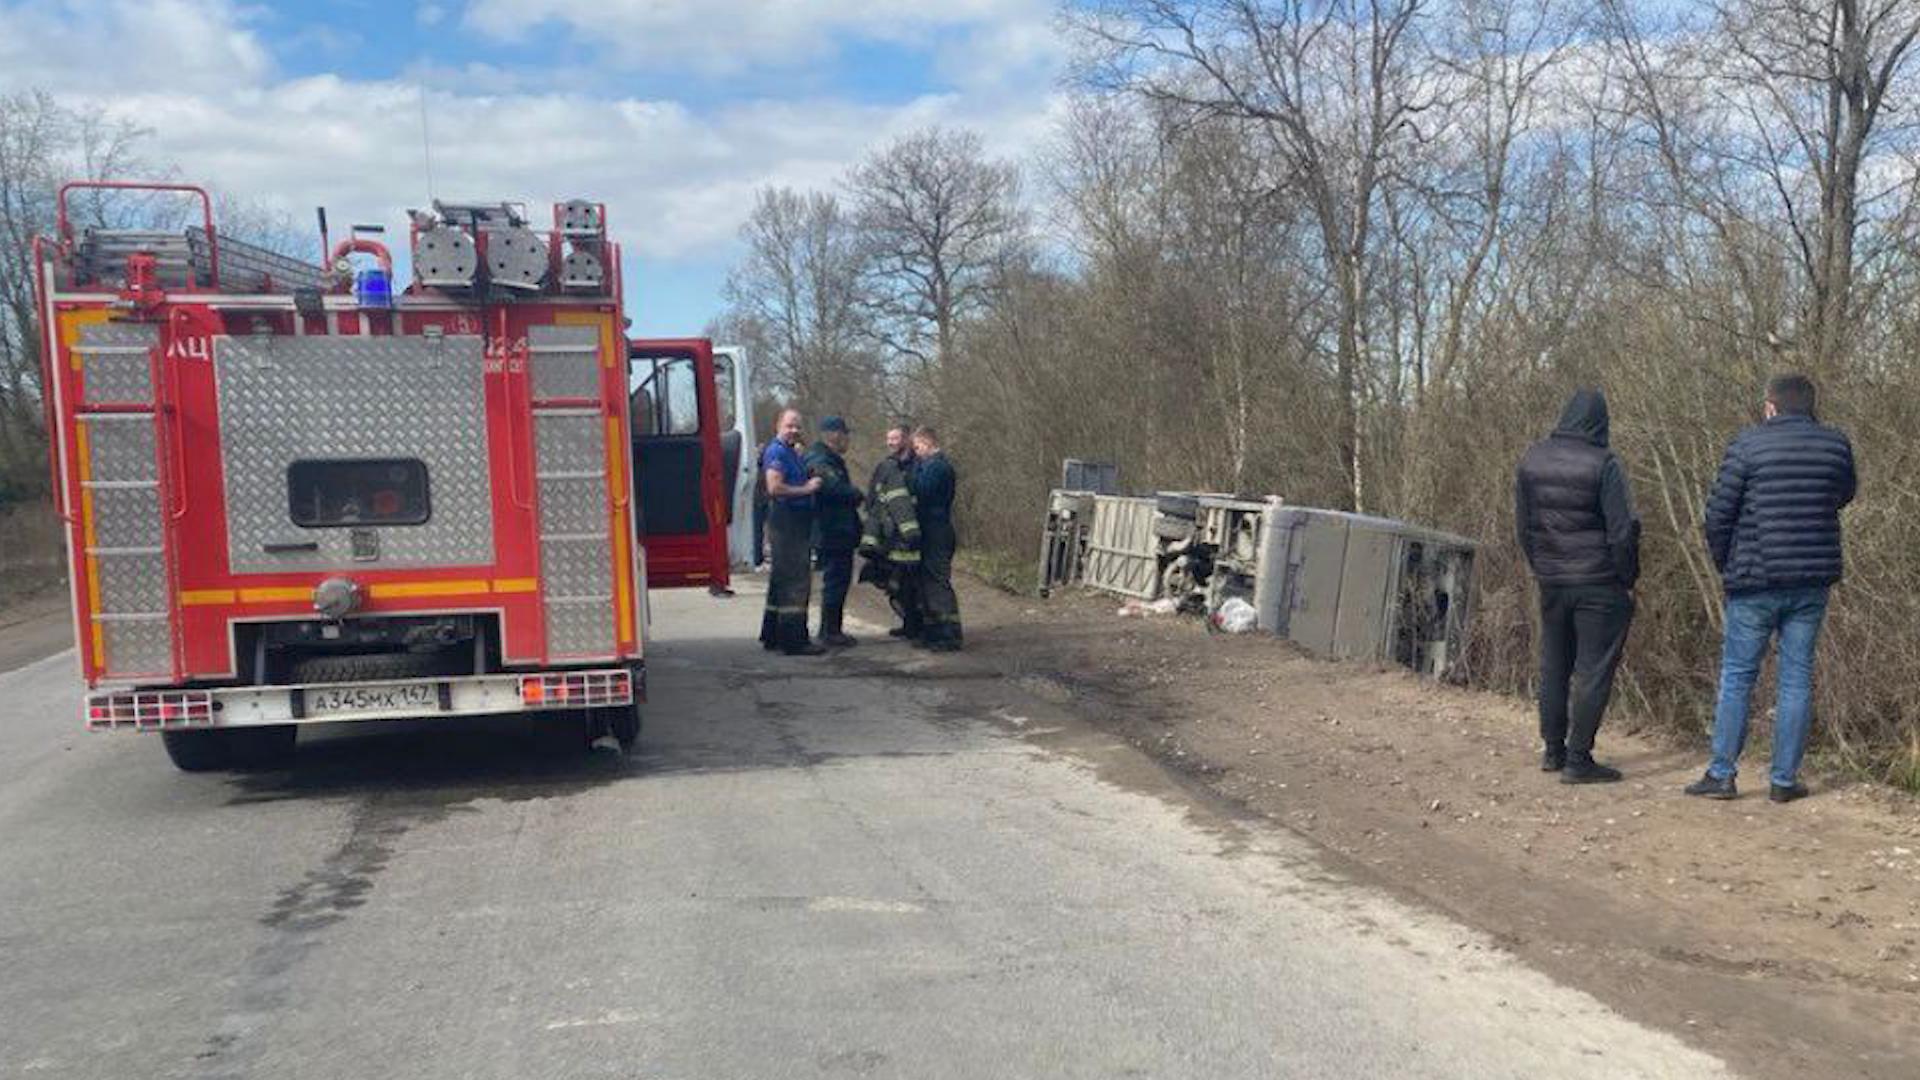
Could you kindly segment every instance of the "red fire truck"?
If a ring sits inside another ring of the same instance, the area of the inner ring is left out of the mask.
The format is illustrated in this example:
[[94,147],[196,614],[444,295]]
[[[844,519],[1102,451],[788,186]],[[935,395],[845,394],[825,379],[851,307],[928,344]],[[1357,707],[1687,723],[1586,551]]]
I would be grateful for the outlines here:
[[[744,371],[702,339],[627,340],[618,246],[608,239],[604,206],[579,200],[554,206],[551,227],[534,228],[521,204],[442,204],[410,214],[411,282],[397,289],[389,249],[361,228],[330,248],[321,216],[323,263],[308,263],[219,234],[206,191],[185,185],[79,182],[61,189],[57,235],[34,244],[56,506],[67,525],[85,725],[95,731],[158,731],[174,764],[188,770],[254,766],[283,757],[305,723],[538,711],[630,748],[640,729],[648,587],[699,586],[725,593],[736,465],[745,448]],[[179,232],[78,227],[68,211],[77,191],[97,199],[105,188],[198,199],[198,223]]]

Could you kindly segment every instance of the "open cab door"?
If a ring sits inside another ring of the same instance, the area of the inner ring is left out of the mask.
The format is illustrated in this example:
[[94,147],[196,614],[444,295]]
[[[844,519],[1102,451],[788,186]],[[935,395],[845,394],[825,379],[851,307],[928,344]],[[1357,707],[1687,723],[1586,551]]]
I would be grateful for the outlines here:
[[757,561],[753,543],[753,504],[760,445],[757,440],[749,364],[744,350],[738,346],[723,345],[714,347],[717,392],[722,420],[721,443],[729,494],[728,550],[731,563],[736,567],[751,567]]
[[735,395],[731,386],[724,403],[718,391],[714,349],[706,339],[634,339],[629,342],[628,380],[633,452],[635,496],[649,588],[707,587],[719,593],[729,587],[728,531],[733,508],[731,476],[722,434],[733,427]]

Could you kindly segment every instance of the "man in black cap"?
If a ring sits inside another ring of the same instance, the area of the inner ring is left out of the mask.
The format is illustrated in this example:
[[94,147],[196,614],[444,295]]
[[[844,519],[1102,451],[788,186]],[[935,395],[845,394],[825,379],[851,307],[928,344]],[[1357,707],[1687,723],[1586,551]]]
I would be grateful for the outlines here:
[[1595,762],[1591,753],[1636,606],[1632,594],[1639,572],[1640,527],[1622,463],[1609,448],[1609,417],[1605,398],[1599,391],[1581,390],[1571,396],[1552,435],[1529,448],[1518,466],[1515,491],[1516,536],[1539,585],[1541,618],[1539,707],[1544,770],[1559,771],[1565,784],[1619,781],[1620,771]]
[[760,464],[770,500],[767,530],[771,546],[771,571],[760,639],[764,647],[791,655],[819,655],[826,650],[808,639],[807,620],[811,581],[810,557],[815,510],[815,496],[823,481],[808,477],[799,449],[803,423],[798,410],[788,409],[780,413],[776,439],[768,445]]
[[846,422],[838,416],[829,416],[820,423],[820,436],[806,456],[805,463],[809,475],[820,483],[816,499],[814,550],[822,572],[822,596],[818,643],[832,647],[849,647],[857,642],[842,629],[845,601],[852,578],[853,553],[861,537],[859,507],[864,497],[851,481],[844,455],[851,436]]

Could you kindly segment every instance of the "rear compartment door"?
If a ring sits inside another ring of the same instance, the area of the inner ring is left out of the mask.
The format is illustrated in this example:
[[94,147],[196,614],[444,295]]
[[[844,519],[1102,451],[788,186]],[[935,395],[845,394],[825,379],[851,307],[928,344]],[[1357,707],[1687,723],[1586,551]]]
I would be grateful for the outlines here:
[[633,479],[649,587],[727,587],[729,579],[727,541],[730,511],[721,405],[718,399],[714,350],[705,339],[633,340],[629,342],[629,405],[633,438]]

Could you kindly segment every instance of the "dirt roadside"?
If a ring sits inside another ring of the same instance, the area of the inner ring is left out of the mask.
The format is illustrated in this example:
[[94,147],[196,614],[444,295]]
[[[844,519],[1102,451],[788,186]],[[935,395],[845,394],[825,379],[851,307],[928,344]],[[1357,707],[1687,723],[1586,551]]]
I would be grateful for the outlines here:
[[73,645],[73,627],[69,595],[63,583],[56,583],[27,593],[0,597],[0,672],[5,672],[65,650]]
[[[1756,1076],[1912,1079],[1920,1074],[1920,802],[1864,785],[1818,785],[1816,797],[1782,807],[1749,793],[1729,804],[1687,799],[1679,789],[1698,774],[1702,757],[1611,728],[1602,731],[1601,756],[1629,775],[1618,785],[1570,788],[1538,770],[1534,717],[1524,702],[1429,684],[1402,673],[1310,659],[1271,637],[1212,635],[1195,619],[1118,617],[1114,599],[1075,592],[1042,601],[959,581],[968,636],[964,663],[987,665],[1033,694],[1067,706],[1236,805],[1307,836],[1364,876],[1484,931],[1533,965],[1644,1022],[1673,1030]],[[856,591],[869,620],[886,619],[870,590]]]

